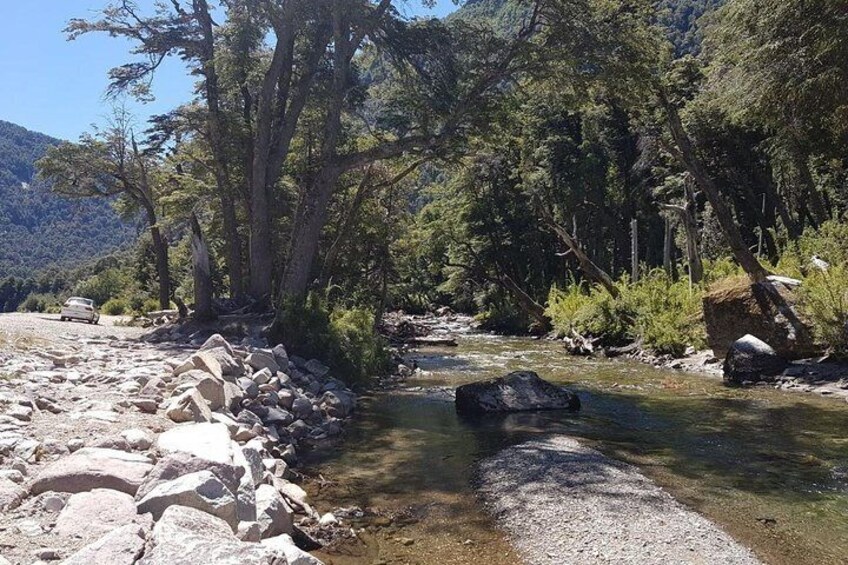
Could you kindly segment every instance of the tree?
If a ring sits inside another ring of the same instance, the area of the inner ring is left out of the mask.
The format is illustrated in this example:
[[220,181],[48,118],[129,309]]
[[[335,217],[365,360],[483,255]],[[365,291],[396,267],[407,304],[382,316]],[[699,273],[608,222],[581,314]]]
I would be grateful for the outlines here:
[[820,225],[832,214],[811,172],[811,159],[818,153],[839,159],[843,157],[848,134],[845,116],[848,100],[844,85],[848,82],[848,42],[846,38],[848,19],[844,3],[838,0],[807,2],[800,0],[731,0],[718,12],[716,24],[711,27],[706,49],[711,61],[709,89],[736,122],[764,127],[772,138],[771,148],[775,159],[786,164],[792,172],[800,193],[798,204],[802,210],[808,210],[813,225]]
[[127,205],[130,212],[141,211],[146,222],[152,239],[159,285],[159,305],[164,309],[169,307],[171,296],[168,260],[168,243],[162,230],[158,201],[161,190],[161,157],[156,152],[140,146],[130,125],[129,115],[118,109],[109,128],[90,134],[84,134],[77,143],[65,143],[49,148],[44,157],[37,162],[40,177],[52,183],[52,190],[61,195],[73,197],[118,197]]

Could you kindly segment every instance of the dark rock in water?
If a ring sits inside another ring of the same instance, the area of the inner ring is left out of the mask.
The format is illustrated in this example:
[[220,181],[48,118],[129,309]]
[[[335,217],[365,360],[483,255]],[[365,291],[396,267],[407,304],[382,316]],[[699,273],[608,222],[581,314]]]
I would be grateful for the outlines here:
[[739,386],[748,382],[757,382],[770,381],[787,367],[788,363],[783,357],[779,356],[771,346],[755,336],[748,334],[735,341],[728,352],[723,367],[725,385]]
[[485,413],[545,410],[565,410],[576,411],[580,409],[580,401],[576,394],[542,379],[533,371],[518,371],[498,378],[472,383],[458,387],[456,391],[456,411],[467,413]]

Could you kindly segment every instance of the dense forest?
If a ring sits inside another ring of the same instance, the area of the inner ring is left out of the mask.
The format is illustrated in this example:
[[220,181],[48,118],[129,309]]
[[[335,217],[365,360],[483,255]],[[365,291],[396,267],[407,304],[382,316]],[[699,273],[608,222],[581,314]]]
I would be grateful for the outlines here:
[[52,146],[57,145],[60,141],[0,120],[0,311],[15,310],[30,292],[53,292],[64,287],[64,282],[51,275],[40,282],[32,279],[43,271],[68,266],[98,258],[132,242],[137,232],[132,222],[124,222],[114,210],[108,200],[75,200],[53,194],[47,184],[35,178],[35,162]]
[[[713,285],[729,279],[759,284],[775,273],[804,281],[797,298],[825,345],[844,349],[846,232],[841,222],[845,212],[848,54],[845,10],[836,0],[812,4],[798,0],[484,0],[470,1],[445,20],[402,17],[395,2],[178,0],[147,13],[131,1],[113,5],[94,17],[69,21],[67,37],[106,33],[132,42],[126,63],[109,72],[110,95],[152,97],[151,79],[163,58],[176,58],[197,78],[197,97],[136,131],[119,112],[107,127],[51,148],[39,163],[40,175],[60,195],[112,199],[121,210],[140,216],[145,232],[140,252],[109,271],[126,286],[99,295],[112,300],[116,311],[143,300],[193,303],[197,317],[213,317],[222,307],[221,297],[277,312],[271,334],[299,349],[331,340],[365,343],[376,321],[388,310],[426,311],[443,304],[476,315],[486,327],[504,332],[553,331],[618,344],[635,340],[656,351],[676,355],[705,343],[701,300]],[[829,261],[827,276],[811,260]]]

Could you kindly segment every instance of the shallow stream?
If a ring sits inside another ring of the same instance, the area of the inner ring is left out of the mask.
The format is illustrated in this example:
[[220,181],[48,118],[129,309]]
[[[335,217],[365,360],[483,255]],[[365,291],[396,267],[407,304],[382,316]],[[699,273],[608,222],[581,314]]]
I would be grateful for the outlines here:
[[[765,562],[777,565],[848,563],[848,406],[844,401],[768,388],[728,389],[715,377],[672,372],[630,362],[582,359],[566,356],[558,343],[470,334],[460,338],[457,348],[421,350],[410,355],[422,369],[397,389],[362,398],[357,417],[340,447],[314,455],[317,473],[310,487],[319,504],[356,505],[369,512],[356,526],[364,529],[358,542],[346,543],[318,555],[329,564],[512,564],[521,562],[475,497],[473,479],[476,462],[505,446],[542,434],[569,434],[616,458],[632,463],[680,500],[725,528],[731,535],[754,550]],[[579,394],[583,408],[578,416],[559,413],[521,414],[470,422],[458,417],[444,390],[518,369],[535,370],[541,377],[569,386]]]

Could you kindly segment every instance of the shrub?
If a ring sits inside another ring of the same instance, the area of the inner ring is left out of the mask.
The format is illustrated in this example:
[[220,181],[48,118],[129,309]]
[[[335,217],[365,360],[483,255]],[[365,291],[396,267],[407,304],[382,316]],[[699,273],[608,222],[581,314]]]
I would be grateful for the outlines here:
[[555,287],[551,290],[546,311],[557,331],[564,335],[573,332],[600,339],[601,343],[608,345],[618,345],[630,340],[642,340],[643,346],[659,353],[682,356],[688,346],[701,347],[705,342],[705,331],[702,319],[702,289],[698,287],[690,290],[687,280],[674,281],[663,270],[657,269],[646,274],[638,283],[631,284],[625,276],[616,285],[620,294],[615,299],[603,288],[596,286],[588,290],[582,285],[572,283],[562,290]]
[[158,300],[153,298],[147,298],[142,301],[140,306],[136,309],[139,314],[146,316],[152,311],[157,311],[161,309],[160,304]]
[[36,293],[30,293],[18,309],[24,312],[32,312],[43,313],[53,309],[58,305],[56,298],[52,295]]
[[644,346],[662,354],[668,354],[678,357],[683,355],[688,346],[703,347],[705,343],[705,329],[703,323],[702,290],[699,286],[690,290],[688,281],[682,280],[675,281],[663,270],[657,269],[646,274],[638,283],[623,288],[622,299],[630,304],[630,308],[634,313],[633,337],[641,339]]
[[550,291],[546,313],[551,319],[555,330],[561,335],[568,335],[572,332],[597,338],[605,345],[620,345],[630,337],[633,320],[633,314],[624,300],[614,298],[603,288],[595,286],[587,290],[584,285],[572,283],[563,290],[555,287]]
[[838,265],[825,272],[817,271],[810,274],[804,281],[799,290],[800,305],[804,314],[811,323],[814,336],[818,342],[831,348],[834,354],[843,357],[848,356],[848,269],[843,265]]
[[91,299],[98,304],[104,304],[110,300],[124,294],[132,285],[130,278],[123,272],[116,268],[111,268],[103,271],[76,284],[73,290],[74,295]]
[[108,315],[118,316],[124,314],[130,310],[129,302],[125,299],[119,298],[113,298],[106,302],[102,307],[103,312]]
[[311,295],[302,305],[291,301],[283,305],[282,321],[277,328],[278,334],[273,337],[282,341],[291,352],[302,357],[319,359],[328,364],[339,378],[350,384],[367,381],[370,377],[385,373],[389,369],[390,357],[385,340],[375,331],[374,314],[368,310],[356,308],[352,309],[336,308],[331,313],[317,295]]
[[523,334],[527,332],[532,323],[529,319],[518,307],[511,304],[505,305],[502,303],[494,303],[489,305],[484,311],[476,315],[475,318],[481,330],[507,335],[518,334]]

